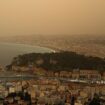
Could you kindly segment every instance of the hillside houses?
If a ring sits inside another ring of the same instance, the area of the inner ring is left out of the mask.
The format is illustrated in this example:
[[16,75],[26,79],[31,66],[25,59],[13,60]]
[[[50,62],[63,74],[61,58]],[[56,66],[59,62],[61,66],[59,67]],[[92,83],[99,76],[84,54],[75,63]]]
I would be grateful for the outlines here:
[[98,71],[94,70],[80,70],[79,73],[79,78],[82,79],[90,79],[94,80],[95,79],[100,80],[101,79],[101,75]]
[[87,80],[105,80],[105,72],[101,73],[103,72],[100,73],[99,71],[95,70],[91,70],[85,69],[87,70],[83,69],[85,70],[80,70],[76,69],[68,71],[64,70],[53,71],[51,70],[46,70],[42,68],[38,68],[33,66],[34,67],[29,67],[21,66],[23,67],[17,66],[12,66],[12,71],[18,72],[29,73],[35,75],[39,75],[49,77],[64,78],[74,79]]
[[103,72],[102,77],[103,80],[105,80],[105,72]]

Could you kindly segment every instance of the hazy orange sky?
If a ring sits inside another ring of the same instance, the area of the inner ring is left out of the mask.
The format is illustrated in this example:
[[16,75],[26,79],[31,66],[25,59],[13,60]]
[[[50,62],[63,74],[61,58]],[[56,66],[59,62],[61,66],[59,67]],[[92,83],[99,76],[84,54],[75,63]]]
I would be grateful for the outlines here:
[[46,34],[50,35],[59,34],[65,34],[69,35],[76,34],[105,34],[105,0],[0,0],[0,36],[5,35],[21,35],[40,34]]

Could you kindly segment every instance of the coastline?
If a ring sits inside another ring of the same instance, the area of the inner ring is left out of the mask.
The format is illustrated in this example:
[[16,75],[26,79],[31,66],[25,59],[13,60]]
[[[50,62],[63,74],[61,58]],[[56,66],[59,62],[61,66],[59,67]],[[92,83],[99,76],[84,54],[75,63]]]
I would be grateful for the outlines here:
[[9,64],[10,64],[10,63],[14,57],[22,54],[24,54],[28,53],[26,54],[31,53],[48,53],[46,52],[50,53],[54,53],[59,51],[57,49],[53,49],[49,47],[43,46],[36,44],[23,43],[17,42],[9,42],[11,41],[8,42],[0,41],[1,55],[0,56],[1,60],[0,61],[0,66],[1,64],[3,68],[4,67]]
[[31,43],[23,42],[19,42],[7,41],[9,42],[5,41],[7,42],[3,41],[4,42],[0,41],[0,45],[1,43],[8,44],[13,44],[22,45],[35,47],[36,46],[43,48],[46,48],[52,50],[52,52],[55,52],[53,53],[58,52],[65,51],[58,48],[53,47],[40,44]]

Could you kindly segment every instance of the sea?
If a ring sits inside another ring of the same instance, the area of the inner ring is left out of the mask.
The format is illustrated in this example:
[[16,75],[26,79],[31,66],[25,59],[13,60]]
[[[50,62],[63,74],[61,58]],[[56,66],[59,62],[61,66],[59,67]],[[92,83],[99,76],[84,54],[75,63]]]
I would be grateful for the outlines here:
[[55,51],[49,48],[37,46],[22,44],[10,43],[6,43],[0,42],[0,66],[4,66],[8,65],[12,62],[13,58],[19,55],[30,53],[44,53],[48,52],[49,53]]

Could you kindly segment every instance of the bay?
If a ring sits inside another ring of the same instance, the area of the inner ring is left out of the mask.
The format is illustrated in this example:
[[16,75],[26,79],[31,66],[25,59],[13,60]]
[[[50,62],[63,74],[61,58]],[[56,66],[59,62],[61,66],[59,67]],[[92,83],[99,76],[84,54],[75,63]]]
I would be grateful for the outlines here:
[[8,43],[0,43],[0,65],[3,66],[10,64],[13,58],[14,57],[15,57],[22,54],[31,53],[43,53],[50,52],[48,53],[55,51],[49,48],[37,46],[35,46],[23,44]]

